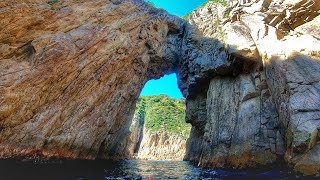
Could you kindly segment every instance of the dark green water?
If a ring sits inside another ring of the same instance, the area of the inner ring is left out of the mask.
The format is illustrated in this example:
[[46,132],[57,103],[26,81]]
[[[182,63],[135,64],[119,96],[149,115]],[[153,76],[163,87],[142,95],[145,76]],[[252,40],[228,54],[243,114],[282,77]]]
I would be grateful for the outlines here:
[[48,180],[98,180],[121,179],[148,179],[149,176],[152,179],[202,179],[253,179],[261,180],[268,179],[292,179],[297,176],[289,175],[286,171],[282,171],[277,169],[266,171],[230,171],[215,169],[203,169],[195,166],[188,162],[178,161],[156,161],[138,160],[116,161],[65,161],[59,160],[47,162],[24,162],[13,160],[0,160],[0,180]]

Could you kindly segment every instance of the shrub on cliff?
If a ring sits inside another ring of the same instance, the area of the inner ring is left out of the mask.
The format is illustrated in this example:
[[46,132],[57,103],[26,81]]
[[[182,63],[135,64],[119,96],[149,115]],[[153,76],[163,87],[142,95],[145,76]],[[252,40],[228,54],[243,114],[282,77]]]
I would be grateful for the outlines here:
[[137,103],[136,107],[135,116],[139,116],[144,122],[146,128],[152,132],[165,131],[181,136],[183,139],[187,139],[190,133],[191,126],[185,122],[185,99],[175,99],[165,95],[158,95],[156,96],[144,96],[140,97]]

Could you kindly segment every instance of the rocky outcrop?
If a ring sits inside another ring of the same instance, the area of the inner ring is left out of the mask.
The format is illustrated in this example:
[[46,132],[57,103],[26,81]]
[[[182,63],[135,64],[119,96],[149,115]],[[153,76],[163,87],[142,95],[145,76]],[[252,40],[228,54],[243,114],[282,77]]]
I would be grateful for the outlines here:
[[159,95],[155,96],[144,96],[140,97],[137,103],[135,114],[130,129],[130,146],[129,148],[133,158],[155,160],[182,160],[186,151],[186,140],[190,133],[190,126],[185,123],[185,114],[184,99],[171,98],[165,95]]
[[186,140],[180,139],[182,138],[174,134],[171,134],[165,131],[155,132],[144,130],[143,138],[138,152],[137,153],[137,158],[141,159],[158,160],[182,160],[185,154],[186,148]]
[[170,15],[163,11],[154,9],[141,1],[129,0],[116,0],[80,1],[76,0],[64,1],[30,0],[26,1],[18,0],[5,0],[0,2],[0,96],[0,157],[37,156],[93,159],[99,156],[103,158],[122,158],[128,155],[124,149],[127,143],[123,140],[128,135],[128,131],[135,107],[135,103],[144,84],[149,78],[157,78],[174,70],[178,61],[175,46],[180,42],[178,36],[182,27],[182,20]]
[[211,80],[207,94],[207,122],[204,130],[202,150],[204,152],[200,160],[202,164],[207,166],[211,164],[222,167],[228,165],[235,167],[253,167],[260,164],[266,164],[275,161],[278,155],[283,153],[283,143],[281,135],[279,131],[278,117],[275,106],[272,100],[270,92],[267,88],[265,79],[264,72],[258,72],[254,74],[240,75],[237,77],[216,77]]
[[140,117],[135,115],[132,121],[132,123],[130,127],[130,145],[129,149],[130,151],[130,155],[132,156],[137,153],[138,153],[141,146],[141,143],[143,139],[144,135],[144,119]]
[[[226,167],[247,167],[271,163],[283,158],[298,171],[307,174],[315,174],[319,172],[318,136],[320,105],[319,75],[320,61],[320,43],[316,29],[319,29],[317,22],[320,8],[318,2],[305,0],[289,1],[262,0],[258,1],[241,1],[233,2],[233,7],[229,8],[221,8],[221,4],[210,3],[191,14],[189,21],[191,25],[187,30],[184,41],[183,57],[186,57],[180,69],[180,86],[187,98],[187,121],[194,125],[188,141],[186,159],[194,161],[204,166]],[[207,44],[209,38],[212,43],[209,50],[199,54],[203,44]],[[212,24],[216,24],[214,30],[212,30]],[[218,10],[224,9],[224,13]],[[207,38],[197,38],[202,36]]]

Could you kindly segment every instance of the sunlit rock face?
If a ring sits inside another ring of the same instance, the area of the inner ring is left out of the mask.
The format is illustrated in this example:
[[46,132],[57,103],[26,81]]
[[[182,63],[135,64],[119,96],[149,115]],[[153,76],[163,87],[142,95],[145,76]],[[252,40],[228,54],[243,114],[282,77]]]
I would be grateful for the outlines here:
[[178,36],[183,22],[161,10],[155,10],[141,1],[122,0],[114,1],[104,0],[92,1],[86,0],[80,1],[14,0],[5,0],[0,2],[0,121],[0,152],[1,157],[28,156],[35,156],[77,158],[93,159],[97,157],[108,158],[122,158],[128,156],[126,144],[123,140],[127,133],[135,107],[135,102],[145,82],[151,78],[157,78],[175,69],[178,61],[175,47],[179,42]]
[[141,96],[137,102],[135,114],[130,127],[130,151],[134,158],[138,159],[157,160],[183,160],[186,150],[186,141],[190,134],[190,124],[185,124],[185,103],[184,99],[171,98],[166,95],[159,95],[155,96]]
[[192,13],[189,17],[189,25],[184,36],[182,68],[180,66],[180,86],[187,99],[187,121],[194,125],[188,143],[185,159],[191,160],[205,166],[226,167],[249,167],[271,163],[283,158],[298,171],[308,175],[320,172],[319,136],[318,132],[320,119],[320,56],[319,25],[319,16],[320,5],[318,1],[300,0],[259,0],[257,1],[229,1],[230,6],[219,4],[209,3]]
[[183,160],[185,154],[186,148],[186,141],[180,137],[174,134],[170,134],[170,133],[165,131],[155,132],[147,131],[145,128],[143,138],[141,142],[139,150],[137,153],[137,158],[141,159],[156,160]]

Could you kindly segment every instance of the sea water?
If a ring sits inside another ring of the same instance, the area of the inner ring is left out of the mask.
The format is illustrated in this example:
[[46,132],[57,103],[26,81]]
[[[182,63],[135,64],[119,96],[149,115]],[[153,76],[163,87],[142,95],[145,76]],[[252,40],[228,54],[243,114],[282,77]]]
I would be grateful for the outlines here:
[[161,161],[139,160],[110,161],[102,160],[95,161],[81,160],[64,160],[42,161],[30,161],[6,160],[0,160],[0,180],[20,180],[38,180],[102,180],[125,179],[191,179],[212,179],[216,180],[221,179],[255,179],[259,180],[268,179],[291,179],[296,177],[288,174],[288,171],[279,169],[259,170],[244,170],[240,171],[221,169],[209,169],[197,167],[189,162],[183,161]]

